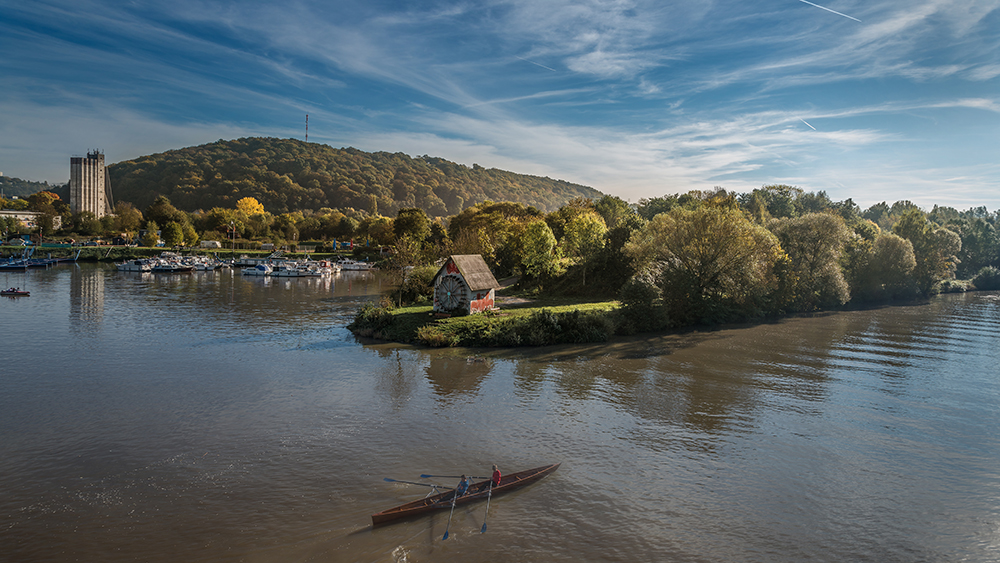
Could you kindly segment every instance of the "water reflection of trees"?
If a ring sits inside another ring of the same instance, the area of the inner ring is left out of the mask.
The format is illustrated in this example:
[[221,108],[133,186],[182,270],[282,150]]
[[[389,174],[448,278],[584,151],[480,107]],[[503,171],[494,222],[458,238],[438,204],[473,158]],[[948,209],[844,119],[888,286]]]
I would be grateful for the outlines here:
[[383,361],[377,362],[378,369],[375,375],[375,387],[377,392],[386,398],[394,411],[398,411],[403,409],[415,391],[420,380],[419,359],[420,353],[415,351],[376,345],[375,349]]
[[688,447],[703,448],[690,436],[756,431],[770,408],[785,408],[791,403],[806,414],[821,412],[818,406],[812,409],[806,405],[823,403],[829,396],[828,374],[831,366],[831,346],[854,328],[848,316],[838,315],[794,319],[772,324],[643,338],[599,346],[532,352],[518,359],[514,372],[515,391],[525,400],[539,397],[546,382],[553,382],[555,391],[569,403],[596,400],[612,405],[619,411],[656,424],[654,431],[637,431],[631,438],[646,441],[677,439]]
[[[483,361],[470,360],[467,352],[455,350],[415,350],[417,363],[439,402],[479,395],[487,377],[498,374],[492,361],[510,365],[513,391],[523,405],[541,401],[558,416],[569,416],[595,424],[604,424],[599,417],[591,418],[595,402],[613,407],[616,412],[634,417],[640,424],[627,424],[626,437],[650,448],[710,449],[718,446],[719,440],[704,439],[712,436],[760,433],[783,418],[819,417],[827,415],[835,382],[870,370],[873,387],[896,376],[907,378],[921,358],[922,350],[943,336],[933,334],[944,312],[926,317],[926,310],[893,309],[831,313],[785,319],[773,323],[641,338],[599,345],[491,351]],[[412,370],[407,379],[412,390]]]
[[459,355],[432,355],[428,364],[425,369],[425,374],[435,393],[440,397],[452,397],[466,394],[473,395],[478,393],[482,383],[490,374],[493,363],[491,359],[475,356]]

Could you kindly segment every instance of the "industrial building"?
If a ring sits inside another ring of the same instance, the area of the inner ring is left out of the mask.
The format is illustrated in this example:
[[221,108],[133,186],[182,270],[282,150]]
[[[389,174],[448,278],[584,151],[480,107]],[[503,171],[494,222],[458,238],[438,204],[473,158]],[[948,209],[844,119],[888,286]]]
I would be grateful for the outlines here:
[[98,219],[113,212],[113,204],[111,194],[110,179],[107,173],[104,154],[99,151],[88,151],[87,157],[71,157],[69,192],[69,201],[71,212],[75,214],[85,211],[92,212]]

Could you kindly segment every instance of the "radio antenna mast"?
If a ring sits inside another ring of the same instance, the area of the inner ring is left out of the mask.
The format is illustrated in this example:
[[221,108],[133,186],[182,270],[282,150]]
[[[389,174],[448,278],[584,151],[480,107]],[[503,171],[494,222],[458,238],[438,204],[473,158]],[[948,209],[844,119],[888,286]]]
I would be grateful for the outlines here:
[[306,126],[305,131],[305,142],[308,142],[308,114],[306,114],[306,118],[305,123]]

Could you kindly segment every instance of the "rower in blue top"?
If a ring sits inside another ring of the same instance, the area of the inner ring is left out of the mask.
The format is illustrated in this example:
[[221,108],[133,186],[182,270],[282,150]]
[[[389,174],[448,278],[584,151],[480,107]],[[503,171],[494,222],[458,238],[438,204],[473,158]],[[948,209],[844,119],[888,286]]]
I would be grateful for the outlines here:
[[459,483],[456,489],[456,497],[462,496],[466,493],[468,489],[470,484],[467,476],[463,474]]

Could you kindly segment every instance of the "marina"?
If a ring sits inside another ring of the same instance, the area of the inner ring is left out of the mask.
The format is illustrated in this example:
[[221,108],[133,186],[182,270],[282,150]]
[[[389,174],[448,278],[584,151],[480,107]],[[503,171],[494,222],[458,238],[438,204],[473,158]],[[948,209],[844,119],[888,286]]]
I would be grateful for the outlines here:
[[215,256],[184,256],[171,252],[164,252],[159,257],[128,260],[114,265],[118,271],[127,272],[166,274],[212,271],[237,267],[244,276],[302,277],[325,277],[341,270],[337,263],[327,260],[291,259],[277,253],[265,258],[249,258],[244,256],[237,260],[223,260]]

